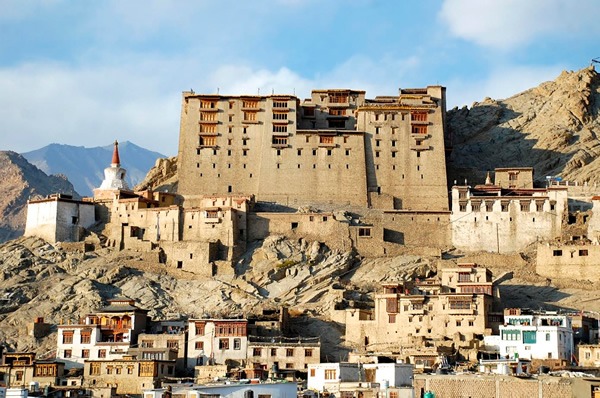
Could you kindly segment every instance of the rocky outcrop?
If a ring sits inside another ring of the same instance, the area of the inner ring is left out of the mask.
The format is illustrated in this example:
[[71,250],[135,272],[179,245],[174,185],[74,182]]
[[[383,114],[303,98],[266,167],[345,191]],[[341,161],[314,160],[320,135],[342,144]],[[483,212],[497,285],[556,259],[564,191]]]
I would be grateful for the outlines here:
[[600,184],[600,141],[598,137],[600,130],[600,77],[592,66],[575,72],[564,72],[554,80],[545,83],[504,100],[493,100],[489,98],[470,107],[450,110],[447,115],[447,126],[454,139],[454,145],[449,167],[450,181],[476,178],[477,184],[484,181],[486,171],[499,167],[522,166],[534,166],[536,182],[543,183],[546,176],[560,176],[564,179]]
[[177,157],[172,157],[168,158],[161,158],[157,159],[155,165],[150,170],[142,182],[141,182],[133,189],[137,191],[151,189],[157,191],[161,191],[176,192],[178,184],[177,173]]
[[15,238],[23,233],[26,220],[26,205],[28,199],[42,198],[52,193],[64,193],[77,196],[71,183],[63,175],[55,175],[49,176],[31,164],[23,157],[15,152],[7,151],[0,151],[0,242]]

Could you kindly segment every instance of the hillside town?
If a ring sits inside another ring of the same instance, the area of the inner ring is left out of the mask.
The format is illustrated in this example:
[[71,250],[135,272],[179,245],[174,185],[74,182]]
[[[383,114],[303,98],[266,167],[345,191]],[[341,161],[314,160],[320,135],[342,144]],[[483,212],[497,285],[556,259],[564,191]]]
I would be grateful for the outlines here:
[[[364,91],[345,89],[314,90],[309,98],[275,94],[263,96],[182,93],[176,193],[162,189],[134,190],[126,184],[117,141],[102,183],[91,197],[79,200],[62,193],[28,201],[25,234],[84,253],[100,248],[135,252],[143,262],[205,278],[238,278],[237,265],[253,242],[277,235],[292,241],[316,242],[333,250],[350,251],[365,259],[409,254],[442,258],[458,252],[518,253],[532,247],[536,248],[536,274],[549,278],[566,275],[596,277],[600,258],[600,190],[595,185],[566,182],[558,178],[536,179],[533,167],[498,165],[481,181],[447,181],[446,164],[454,143],[446,124],[445,87],[400,89],[398,95],[367,98]],[[51,353],[3,352],[0,376],[9,394],[73,397],[77,396],[212,397],[432,397],[492,396],[490,391],[520,391],[520,396],[561,397],[597,397],[600,393],[600,314],[589,310],[565,311],[505,306],[498,287],[501,277],[482,265],[456,257],[452,263],[423,278],[389,280],[379,284],[370,300],[349,298],[331,310],[332,318],[343,330],[343,344],[350,354],[332,361],[322,349],[321,335],[292,333],[289,326],[293,310],[283,305],[262,309],[258,315],[227,314],[151,319],[134,297],[113,297],[92,313],[51,326],[41,317],[31,320],[30,335],[42,337],[56,329],[56,344]],[[283,256],[276,272],[286,272],[295,262]],[[565,372],[574,377],[558,377]]]

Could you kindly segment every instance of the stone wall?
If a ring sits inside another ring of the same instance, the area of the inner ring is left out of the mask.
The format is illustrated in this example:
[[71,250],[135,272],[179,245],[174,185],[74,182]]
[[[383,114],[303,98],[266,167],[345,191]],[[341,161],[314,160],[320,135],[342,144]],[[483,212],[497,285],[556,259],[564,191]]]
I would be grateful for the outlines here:
[[[432,391],[436,397],[451,398],[461,398],[465,397],[476,398],[529,398],[533,397],[546,398],[554,398],[591,397],[591,395],[576,395],[574,391],[585,391],[584,387],[579,388],[578,383],[586,383],[582,380],[576,380],[557,377],[541,376],[537,379],[520,379],[515,377],[505,376],[471,375],[418,375],[414,378],[415,397],[421,397],[421,391]],[[585,384],[590,389],[591,383]]]
[[549,278],[563,278],[581,280],[597,280],[600,276],[600,246],[596,245],[584,244],[583,241],[581,245],[573,244],[568,245],[551,243],[539,244],[537,247],[536,272],[540,275]]

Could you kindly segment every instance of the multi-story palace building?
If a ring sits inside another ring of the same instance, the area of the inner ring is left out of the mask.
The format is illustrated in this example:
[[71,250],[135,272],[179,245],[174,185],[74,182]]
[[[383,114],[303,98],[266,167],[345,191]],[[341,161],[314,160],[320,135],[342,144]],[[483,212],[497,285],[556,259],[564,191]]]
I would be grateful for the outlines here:
[[445,87],[430,86],[422,89],[402,89],[398,96],[366,98],[365,92],[346,89],[314,90],[310,98],[302,101],[293,95],[248,96],[203,95],[187,92],[183,93],[178,161],[179,193],[184,196],[188,206],[193,206],[196,198],[211,195],[255,195],[256,199],[293,207],[308,204],[345,206],[352,205],[382,209],[411,210],[448,210],[445,162]]

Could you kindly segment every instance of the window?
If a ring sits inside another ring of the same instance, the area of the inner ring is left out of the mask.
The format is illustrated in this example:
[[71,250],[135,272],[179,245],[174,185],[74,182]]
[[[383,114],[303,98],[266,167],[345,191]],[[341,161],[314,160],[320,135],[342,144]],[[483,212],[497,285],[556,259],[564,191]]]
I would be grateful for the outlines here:
[[388,323],[395,323],[396,321],[396,314],[388,314]]
[[553,256],[562,256],[562,250],[553,250]]
[[287,120],[288,118],[288,114],[285,112],[274,112],[273,115],[273,119],[276,120]]
[[92,375],[100,375],[101,373],[101,364],[92,362],[90,366],[90,369],[89,374]]
[[73,336],[74,332],[72,331],[64,331],[63,334],[63,344],[72,344],[73,342]]
[[509,208],[509,203],[505,202],[501,203],[501,211],[504,212],[508,212]]
[[217,105],[216,101],[202,100],[200,104],[200,108],[203,109],[213,109],[217,107]]
[[329,112],[330,115],[335,116],[345,116],[346,114],[346,110],[344,109],[330,109]]
[[257,113],[255,112],[244,112],[244,120],[245,122],[252,121],[256,121],[257,117]]
[[469,301],[465,301],[462,300],[458,301],[451,301],[449,307],[451,309],[457,310],[461,310],[465,309],[467,310],[471,308],[471,302]]
[[200,146],[216,146],[216,137],[212,136],[201,136],[200,139]]
[[469,326],[472,327],[474,326],[474,322],[473,320],[469,320],[468,323]]
[[241,339],[237,338],[234,338],[233,343],[234,341],[234,350],[240,350],[241,348]]
[[213,134],[217,132],[216,127],[216,125],[214,124],[207,125],[203,124],[204,125],[200,125],[200,133],[211,133]]
[[334,369],[325,369],[325,379],[328,380],[335,380],[336,378],[336,370]]
[[392,297],[394,298],[386,298],[386,312],[391,313],[397,313],[398,311],[398,298],[396,297]]
[[229,339],[225,338],[221,338],[223,339],[219,339],[219,349],[223,349],[224,350],[229,349]]
[[24,373],[23,371],[16,371],[15,374],[15,380],[18,381],[23,381],[23,377]]
[[104,349],[99,349],[98,352],[98,358],[106,358],[106,350]]
[[530,203],[528,202],[520,202],[520,210],[523,212],[528,212],[530,207]]
[[294,349],[292,348],[287,348],[286,351],[286,357],[292,357],[294,354]]
[[258,107],[258,101],[244,100],[242,103],[242,107],[245,108],[250,108],[257,109]]
[[276,356],[277,349],[275,348],[271,348],[270,351],[270,356]]
[[313,107],[303,107],[303,110],[304,116],[309,117],[314,117],[315,115],[315,108]]
[[509,181],[517,181],[518,177],[517,173],[509,173]]
[[546,341],[550,341],[551,339],[550,333],[546,333],[545,335],[545,339]]
[[[179,342],[176,340],[167,340],[167,348],[169,348],[177,350],[179,349]],[[190,255],[191,257],[191,254]]]
[[150,340],[142,340],[140,346],[143,348],[153,348],[154,346],[154,341]]
[[425,125],[413,125],[411,130],[412,134],[426,135],[427,133],[427,126]]
[[422,122],[427,121],[427,113],[421,112],[415,112],[411,113],[411,121],[420,121]]
[[348,94],[343,92],[337,92],[333,93],[329,93],[329,102],[332,103],[347,103],[348,101]]
[[329,145],[334,144],[334,137],[332,136],[319,136],[319,143]]
[[372,228],[368,227],[359,227],[358,232],[358,236],[361,237],[369,237],[373,236],[371,234]]
[[281,101],[273,101],[273,108],[287,108],[288,106],[288,105],[287,101],[283,101],[279,100]]
[[128,365],[127,368],[127,374],[131,375],[132,373],[133,375],[134,366],[132,365]]
[[253,348],[253,356],[261,356],[262,354],[262,349],[260,348]]
[[90,351],[89,349],[85,349],[83,350],[82,351],[82,358],[89,358],[90,356]]
[[68,349],[70,350],[64,350],[64,358],[71,358],[72,356],[72,350]]
[[523,343],[526,344],[536,344],[536,331],[523,331]]
[[286,137],[274,136],[272,138],[272,145],[280,146],[284,146],[287,145],[288,141],[288,138]]
[[216,121],[216,113],[214,112],[201,112],[200,115],[200,120],[203,121]]
[[316,373],[314,368],[311,368],[310,371],[310,375],[311,377],[315,377],[315,375]]
[[120,366],[116,366],[115,369],[115,373],[118,374],[122,374],[122,366],[118,365]]
[[81,344],[89,344],[91,340],[91,332],[87,331],[81,331]]
[[312,357],[313,355],[313,350],[311,349],[305,349],[305,357]]
[[579,252],[579,256],[588,256],[588,250],[586,249],[580,249]]
[[203,350],[204,346],[204,342],[202,341],[196,341],[195,344],[195,349],[198,350]]

